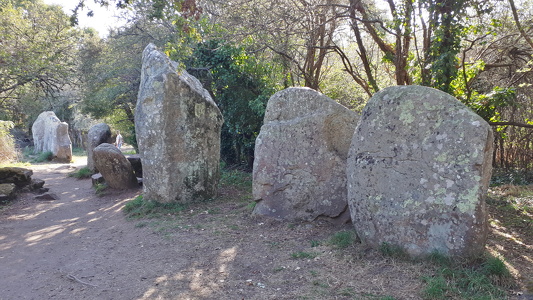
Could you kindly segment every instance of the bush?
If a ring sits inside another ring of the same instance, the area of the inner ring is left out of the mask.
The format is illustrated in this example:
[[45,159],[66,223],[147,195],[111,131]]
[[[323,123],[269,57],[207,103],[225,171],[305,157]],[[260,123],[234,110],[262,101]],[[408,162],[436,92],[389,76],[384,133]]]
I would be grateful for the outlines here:
[[14,127],[13,122],[7,121],[0,121],[0,162],[7,162],[16,159],[17,153],[13,136],[9,132],[9,130]]

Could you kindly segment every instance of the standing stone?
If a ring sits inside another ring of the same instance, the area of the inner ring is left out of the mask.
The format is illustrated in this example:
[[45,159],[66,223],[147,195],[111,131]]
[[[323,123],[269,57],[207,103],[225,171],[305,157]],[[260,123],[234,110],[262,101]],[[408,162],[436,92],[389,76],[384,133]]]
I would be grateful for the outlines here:
[[68,131],[68,124],[59,120],[53,111],[45,111],[40,114],[32,126],[32,131],[34,142],[34,152],[37,153],[51,151],[54,159],[63,162],[70,162],[72,159],[72,146]]
[[100,172],[108,186],[115,189],[127,189],[134,188],[138,186],[137,180],[134,174],[132,166],[120,150],[111,144],[104,143],[97,146],[94,150],[94,160],[95,166]]
[[111,143],[111,129],[107,124],[103,123],[99,123],[91,127],[88,132],[88,136],[87,159],[87,166],[92,173],[97,173],[98,171],[95,166],[94,162],[93,153],[94,149],[99,145],[103,143]]
[[273,95],[268,102],[263,125],[256,141],[253,171],[253,198],[257,202],[253,214],[270,216],[278,219],[293,220],[313,220],[320,216],[334,218],[341,216],[342,222],[348,222],[346,176],[346,162],[351,140],[357,123],[358,115],[320,93],[308,88],[289,88]]
[[487,236],[487,214],[484,200],[491,174],[491,168],[493,137],[491,128],[485,121],[449,94],[430,88],[418,86],[399,86],[385,89],[375,94],[365,108],[353,138],[348,160],[348,197],[353,223],[362,241],[374,247],[387,243],[402,247],[412,256],[424,255],[435,251],[448,256],[474,256],[483,252]]
[[149,44],[143,52],[143,58],[141,80],[135,115],[135,123],[137,138],[143,169],[144,199],[165,203],[172,202],[188,203],[194,200],[205,200],[215,197],[219,174],[220,148],[220,132],[223,121],[220,111],[208,92],[204,89],[199,81],[184,70],[178,70],[178,64],[172,61],[163,53],[157,50],[153,44]]

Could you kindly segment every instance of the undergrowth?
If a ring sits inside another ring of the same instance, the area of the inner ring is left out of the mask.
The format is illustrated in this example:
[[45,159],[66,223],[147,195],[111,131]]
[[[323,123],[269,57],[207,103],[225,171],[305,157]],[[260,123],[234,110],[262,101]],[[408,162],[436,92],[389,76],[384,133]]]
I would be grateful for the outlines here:
[[141,194],[134,199],[127,203],[123,208],[123,210],[129,218],[155,218],[170,214],[176,214],[186,209],[189,206],[179,203],[162,203],[148,200],[144,200]]
[[497,257],[486,255],[473,262],[458,262],[438,253],[434,253],[428,257],[428,260],[433,263],[436,267],[434,274],[422,278],[426,285],[422,292],[424,299],[506,299],[507,295],[505,289],[514,285],[513,279],[503,260]]
[[70,177],[74,177],[80,179],[89,178],[91,177],[92,173],[88,167],[83,167],[73,172],[68,175]]

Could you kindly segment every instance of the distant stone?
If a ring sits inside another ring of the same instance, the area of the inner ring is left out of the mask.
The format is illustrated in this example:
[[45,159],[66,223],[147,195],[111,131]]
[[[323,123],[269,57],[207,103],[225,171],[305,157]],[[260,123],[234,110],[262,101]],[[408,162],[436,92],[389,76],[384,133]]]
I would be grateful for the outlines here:
[[45,111],[39,115],[37,119],[32,126],[32,130],[34,142],[34,153],[48,152],[48,151],[52,152],[53,158],[54,160],[64,162],[70,162],[72,159],[72,146],[68,131],[68,124],[59,120],[53,111]]
[[129,189],[138,187],[136,178],[134,174],[132,166],[119,149],[112,144],[104,143],[97,146],[94,150],[94,158],[95,166],[100,172],[108,186],[114,189]]
[[104,178],[103,177],[100,173],[96,173],[91,176],[92,184],[92,186],[96,186],[97,184],[101,184],[105,182]]
[[41,179],[39,179],[35,178],[37,179],[32,179],[30,184],[29,186],[31,191],[35,190],[38,190],[44,187],[45,181]]
[[93,126],[89,129],[87,137],[88,141],[87,150],[87,166],[92,173],[99,172],[96,168],[94,163],[93,152],[96,147],[101,144],[106,143],[112,143],[111,137],[112,135],[110,127],[104,123],[100,123]]
[[493,136],[490,126],[481,118],[464,105],[448,94],[434,89],[418,86],[399,86],[384,89],[374,95],[363,110],[362,116],[353,138],[348,160],[348,197],[353,223],[359,236],[364,243],[377,247],[384,243],[400,246],[413,256],[422,256],[435,251],[448,256],[474,256],[483,252],[487,236],[487,213],[484,198],[486,194],[491,174]]
[[253,198],[257,203],[252,213],[287,220],[313,220],[319,217],[331,219],[340,218],[342,224],[350,219],[347,207],[346,164],[351,138],[357,125],[358,115],[322,94],[307,88],[290,88],[274,94],[268,102],[263,125],[255,145],[255,157],[253,171]]
[[0,183],[0,201],[8,201],[14,199],[16,196],[16,185],[13,183]]
[[135,114],[135,125],[140,155],[142,159],[144,198],[163,203],[173,202],[188,203],[194,200],[207,200],[216,196],[219,174],[220,152],[220,132],[223,121],[223,117],[214,101],[198,80],[183,70],[178,70],[178,64],[172,61],[152,44],[148,44],[143,53],[141,80]]
[[132,155],[126,155],[126,157],[131,164],[132,166],[136,177],[142,178],[143,177],[142,166],[141,158],[139,154],[134,154]]
[[58,195],[54,193],[45,192],[47,193],[43,193],[45,194],[35,196],[34,199],[44,201],[51,201],[58,200],[60,199]]
[[17,167],[5,167],[0,169],[0,183],[13,183],[19,188],[26,186],[31,184],[32,182],[31,176],[33,175],[33,171],[29,169]]

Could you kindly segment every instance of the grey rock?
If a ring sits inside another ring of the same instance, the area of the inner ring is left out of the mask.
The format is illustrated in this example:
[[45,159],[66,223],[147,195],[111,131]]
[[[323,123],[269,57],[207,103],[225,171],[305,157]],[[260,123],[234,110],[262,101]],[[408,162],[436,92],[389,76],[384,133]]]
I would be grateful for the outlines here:
[[45,111],[40,114],[32,126],[32,131],[34,142],[34,152],[37,153],[51,151],[54,160],[64,162],[70,162],[72,159],[72,146],[68,131],[68,124],[59,120],[53,111]]
[[105,181],[101,173],[96,173],[91,176],[92,186],[96,186],[97,184],[101,184],[105,182]]
[[108,186],[114,189],[129,189],[138,187],[137,180],[133,172],[133,168],[129,162],[118,148],[111,144],[104,143],[97,146],[94,150],[94,158],[95,166],[100,172]]
[[450,95],[431,88],[416,86],[399,86],[385,89],[375,94],[363,110],[362,116],[353,138],[348,160],[348,197],[353,223],[361,241],[376,248],[384,242],[403,247],[411,256],[422,256],[435,251],[451,256],[474,256],[483,252],[487,236],[487,213],[484,199],[491,174],[491,168],[493,137],[491,128],[484,120]]
[[13,183],[0,183],[0,201],[6,201],[14,199],[16,196],[16,185]]
[[0,183],[13,183],[19,188],[26,186],[31,184],[32,182],[31,176],[33,175],[33,171],[29,169],[17,167],[5,167],[0,169]]
[[52,193],[46,192],[46,193],[39,195],[35,196],[34,199],[44,201],[51,201],[58,200],[60,199],[58,195],[54,193]]
[[136,177],[142,178],[143,176],[142,167],[142,163],[141,158],[139,154],[135,154],[131,155],[126,155],[126,157],[131,164],[132,166]]
[[151,43],[143,52],[141,80],[135,114],[135,126],[140,155],[142,159],[144,198],[163,203],[174,202],[186,203],[196,200],[205,200],[215,197],[219,175],[220,147],[220,132],[223,121],[220,111],[208,92],[204,89],[199,81],[184,70],[177,70],[178,64],[172,61]]
[[94,162],[93,153],[94,149],[99,145],[103,143],[112,143],[111,139],[112,135],[110,127],[104,123],[100,123],[93,126],[89,129],[87,137],[88,141],[87,150],[87,166],[92,173],[97,173],[98,171],[95,166]]
[[346,163],[350,144],[358,119],[357,114],[316,91],[306,88],[290,88],[274,94],[268,102],[263,125],[256,141],[253,171],[253,198],[257,203],[252,213],[287,220],[313,220],[319,217],[342,219],[341,224],[350,220],[347,211]]

